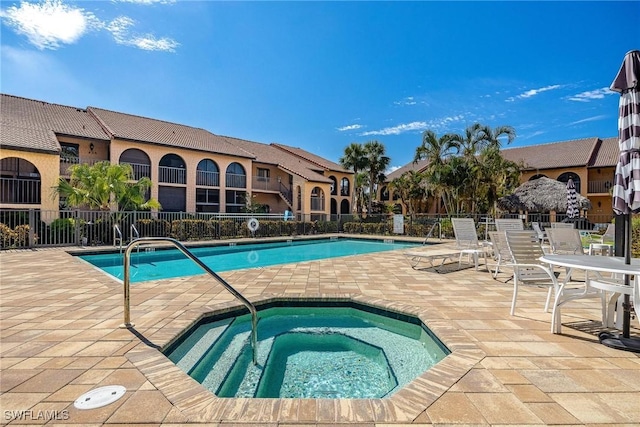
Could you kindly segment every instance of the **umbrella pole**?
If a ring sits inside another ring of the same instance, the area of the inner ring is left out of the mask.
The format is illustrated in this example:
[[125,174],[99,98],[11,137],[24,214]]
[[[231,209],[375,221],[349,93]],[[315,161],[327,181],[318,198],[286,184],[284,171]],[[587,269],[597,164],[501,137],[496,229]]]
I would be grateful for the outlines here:
[[[602,344],[608,347],[631,352],[640,353],[640,338],[630,337],[630,302],[629,295],[625,294],[623,305],[623,330],[622,334],[603,332],[599,333],[599,339]],[[616,237],[620,236],[623,238],[620,247],[616,247],[616,256],[620,256],[620,249],[624,250],[625,263],[630,264],[631,256],[631,214],[616,215]],[[625,285],[629,285],[629,276],[625,274]],[[619,230],[619,222],[622,226],[622,230]]]

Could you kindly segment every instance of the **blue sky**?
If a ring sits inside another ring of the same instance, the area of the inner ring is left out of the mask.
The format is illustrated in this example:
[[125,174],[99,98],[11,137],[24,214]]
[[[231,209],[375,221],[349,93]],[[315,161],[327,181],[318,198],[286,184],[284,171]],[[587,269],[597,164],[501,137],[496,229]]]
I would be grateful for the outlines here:
[[532,145],[588,137],[617,137],[617,108],[619,95],[608,90],[627,51],[640,48],[640,1],[613,2],[460,2],[232,2],[145,0],[13,2],[0,1],[1,34],[1,92],[76,107],[93,106],[207,129],[214,133],[267,143],[274,142],[300,147],[337,162],[350,142],[381,141],[396,168],[411,161],[424,130],[459,133],[475,122],[494,126],[513,125],[518,135],[512,146]]

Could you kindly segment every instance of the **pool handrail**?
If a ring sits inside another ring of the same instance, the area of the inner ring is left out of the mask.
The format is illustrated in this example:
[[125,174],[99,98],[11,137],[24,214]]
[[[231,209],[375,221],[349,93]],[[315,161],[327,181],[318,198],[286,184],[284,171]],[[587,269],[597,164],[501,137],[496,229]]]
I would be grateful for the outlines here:
[[214,278],[228,290],[234,297],[242,302],[247,307],[251,314],[252,321],[251,338],[251,342],[253,358],[253,363],[257,365],[257,311],[254,305],[239,292],[192,253],[180,242],[172,238],[160,237],[141,237],[129,243],[126,248],[124,254],[124,322],[121,327],[126,328],[130,328],[135,325],[131,323],[130,314],[130,255],[134,247],[146,243],[161,242],[170,243]]

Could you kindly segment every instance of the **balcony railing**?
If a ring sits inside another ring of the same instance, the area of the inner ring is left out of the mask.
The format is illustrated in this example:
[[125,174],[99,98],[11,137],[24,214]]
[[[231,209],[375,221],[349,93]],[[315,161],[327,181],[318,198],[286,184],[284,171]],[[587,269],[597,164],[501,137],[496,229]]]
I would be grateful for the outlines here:
[[92,165],[100,161],[106,161],[106,159],[98,159],[100,160],[93,159],[89,159],[78,157],[64,157],[60,156],[60,175],[65,176],[69,176],[68,168],[74,165],[79,164],[83,164]]
[[139,180],[144,177],[151,178],[151,166],[148,164],[144,164],[127,162],[123,162],[123,164],[128,164],[132,166],[133,172],[133,180]]
[[178,184],[186,184],[186,168],[181,168],[161,166],[159,168],[159,182],[165,183]]
[[5,178],[0,178],[0,202],[7,204],[41,204],[41,181],[37,179]]
[[613,186],[613,180],[602,180],[600,181],[590,181],[588,184],[588,193],[592,194],[595,193],[608,193]]
[[325,210],[325,206],[324,199],[315,198],[311,198],[311,210],[314,211],[323,211]]
[[252,181],[252,189],[257,190],[280,191],[281,182],[277,181],[278,180],[273,180],[269,177],[253,176]]
[[198,170],[196,173],[196,185],[219,187],[219,172],[214,172]]
[[226,182],[226,187],[231,188],[246,188],[246,175],[227,173],[225,178]]

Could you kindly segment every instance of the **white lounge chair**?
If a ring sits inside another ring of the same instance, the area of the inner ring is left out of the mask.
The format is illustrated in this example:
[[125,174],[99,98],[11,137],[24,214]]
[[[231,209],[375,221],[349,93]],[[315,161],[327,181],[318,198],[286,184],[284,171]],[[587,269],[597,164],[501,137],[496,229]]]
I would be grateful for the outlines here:
[[613,244],[615,240],[615,224],[608,224],[604,234],[595,233],[590,231],[582,232],[582,235],[588,237],[588,243],[594,243],[603,244],[607,243]]
[[505,218],[501,219],[495,219],[496,231],[508,231],[513,230],[520,231],[524,230],[524,225],[522,219],[516,218]]
[[463,255],[467,255],[469,258],[473,258],[476,270],[478,270],[479,264],[479,256],[482,255],[485,260],[485,266],[487,263],[487,247],[478,240],[476,228],[474,220],[470,218],[453,218],[451,219],[456,240],[456,248],[459,252],[459,264],[461,264]]
[[552,222],[551,224],[551,228],[575,228],[575,223],[570,222],[566,223],[562,222]]
[[541,244],[544,244],[546,239],[548,242],[547,234],[546,232],[542,230],[538,222],[531,222],[532,228],[536,233],[539,239]]
[[493,274],[493,278],[495,279],[500,271],[500,267],[510,263],[512,259],[511,256],[506,238],[506,232],[501,232],[495,231],[493,232],[489,232],[489,236],[492,246],[493,251],[493,255],[496,260],[495,270]]

